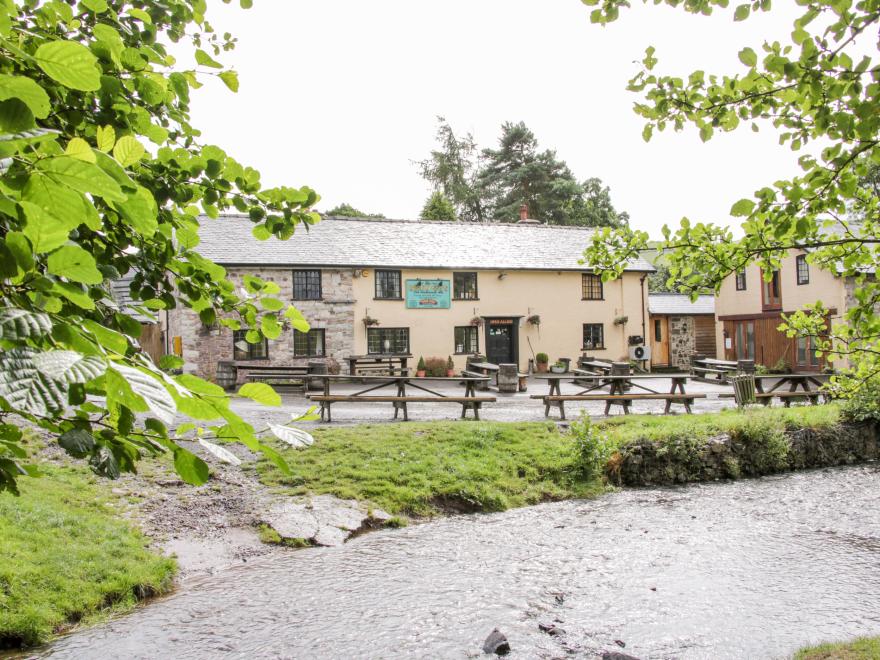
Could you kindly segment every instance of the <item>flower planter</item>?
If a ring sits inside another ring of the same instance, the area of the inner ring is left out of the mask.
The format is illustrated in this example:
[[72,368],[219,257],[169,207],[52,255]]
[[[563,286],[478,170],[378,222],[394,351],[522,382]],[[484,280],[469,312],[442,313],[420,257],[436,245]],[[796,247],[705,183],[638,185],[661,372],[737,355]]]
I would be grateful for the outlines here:
[[446,372],[447,377],[451,378],[455,376],[455,372],[454,369],[447,370],[447,374]]
[[536,368],[538,373],[547,373],[548,369],[548,363],[544,363],[536,362]]
[[558,366],[554,365],[550,367],[550,369],[551,373],[558,374],[562,374],[566,373],[566,368],[563,366]]
[[426,375],[426,371],[424,370],[419,370],[421,371],[416,371],[416,377],[420,378],[424,378]]

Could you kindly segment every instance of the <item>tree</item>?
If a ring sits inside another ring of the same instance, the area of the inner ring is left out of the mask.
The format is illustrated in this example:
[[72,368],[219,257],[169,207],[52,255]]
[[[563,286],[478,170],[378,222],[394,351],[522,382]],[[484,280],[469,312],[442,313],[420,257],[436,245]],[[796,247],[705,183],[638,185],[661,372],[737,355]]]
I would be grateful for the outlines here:
[[[309,187],[262,189],[258,171],[241,164],[215,145],[201,144],[189,116],[190,94],[205,76],[215,75],[235,92],[239,78],[214,58],[235,45],[231,35],[217,35],[205,18],[205,0],[167,0],[151,3],[130,0],[28,1],[0,0],[0,393],[0,489],[16,492],[18,476],[35,473],[22,446],[20,424],[35,424],[54,436],[70,455],[87,460],[96,473],[111,477],[134,470],[141,455],[170,452],[180,478],[195,485],[208,479],[208,465],[179,443],[191,438],[220,460],[235,462],[235,457],[211,439],[237,440],[288,469],[275,450],[260,440],[255,429],[231,410],[227,394],[217,386],[189,374],[171,375],[183,362],[169,355],[157,366],[138,348],[139,323],[111,300],[109,280],[134,272],[130,294],[142,310],[162,310],[181,304],[196,310],[203,323],[248,330],[247,341],[278,338],[283,320],[304,331],[309,327],[300,313],[277,297],[278,285],[247,276],[242,294],[227,278],[225,270],[196,252],[201,213],[218,223],[220,211],[233,208],[250,216],[255,237],[289,239],[297,228],[320,220],[311,208],[320,198]],[[276,406],[281,399],[265,384],[248,384],[238,394]],[[191,41],[195,62],[178,66],[165,44]],[[178,413],[193,420],[169,431]]]
[[573,197],[569,212],[569,224],[581,226],[596,227],[619,227],[628,226],[629,216],[626,212],[617,212],[611,201],[610,188],[604,185],[600,179],[594,177],[588,179],[581,184],[582,194]]
[[455,215],[461,220],[471,222],[481,222],[486,219],[484,201],[477,183],[480,167],[480,152],[470,132],[462,138],[458,138],[444,117],[438,117],[437,141],[440,148],[432,151],[430,157],[417,163],[421,175],[433,186],[435,191],[443,193],[452,203],[455,209]]
[[[880,256],[880,203],[876,187],[864,184],[880,161],[880,68],[876,63],[876,35],[880,12],[879,0],[835,1],[803,0],[791,34],[763,44],[758,51],[748,45],[738,52],[744,72],[729,77],[696,71],[685,77],[654,73],[658,62],[653,48],[647,49],[642,68],[630,82],[629,89],[643,96],[634,108],[646,121],[642,136],[649,141],[655,130],[693,126],[705,142],[717,131],[738,131],[748,124],[755,131],[769,126],[778,131],[780,142],[799,154],[800,175],[777,180],[732,205],[731,216],[742,218],[743,237],[738,239],[725,227],[683,219],[677,231],[664,226],[664,245],[671,274],[695,295],[705,283],[717,288],[723,279],[756,260],[769,278],[790,249],[809,249],[808,261],[855,281],[855,299],[841,323],[825,328],[827,310],[821,303],[809,311],[788,316],[783,326],[790,336],[811,336],[830,357],[847,356],[854,365],[849,377],[835,381],[841,391],[848,392],[880,373],[880,285],[875,275]],[[625,260],[647,244],[647,234],[634,231],[604,231],[595,237],[585,257],[605,270],[607,278],[620,271]],[[625,0],[584,0],[585,4],[597,6],[590,20],[603,24],[617,19]],[[694,13],[708,14],[727,7],[727,0],[666,0],[667,4]],[[761,0],[737,6],[732,13],[735,21],[747,20],[752,13],[771,10],[769,1]]]
[[429,220],[456,221],[455,209],[450,200],[442,193],[438,191],[433,193],[426,202],[422,210],[421,215],[422,219]]
[[329,216],[336,216],[358,218],[385,218],[385,216],[381,214],[373,214],[364,212],[357,209],[347,203],[343,202],[342,204],[338,205],[325,214]]

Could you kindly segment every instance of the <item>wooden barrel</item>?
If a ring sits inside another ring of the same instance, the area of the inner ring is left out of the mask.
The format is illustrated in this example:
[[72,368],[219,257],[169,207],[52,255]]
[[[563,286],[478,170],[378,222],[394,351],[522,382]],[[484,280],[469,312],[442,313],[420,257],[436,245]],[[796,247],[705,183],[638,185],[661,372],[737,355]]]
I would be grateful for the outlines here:
[[497,385],[499,393],[514,393],[517,391],[519,382],[518,375],[518,366],[515,364],[503,363],[499,365],[499,370],[497,376]]
[[233,361],[218,361],[215,378],[216,384],[225,389],[225,390],[229,390],[235,387],[237,380],[237,368]]

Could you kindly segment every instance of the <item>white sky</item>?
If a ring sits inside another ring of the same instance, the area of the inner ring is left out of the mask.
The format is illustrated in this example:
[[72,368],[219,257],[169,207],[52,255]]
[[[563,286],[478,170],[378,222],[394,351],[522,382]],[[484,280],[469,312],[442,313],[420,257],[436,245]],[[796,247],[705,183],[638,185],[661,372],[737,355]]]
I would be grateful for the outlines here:
[[243,163],[261,170],[264,185],[312,186],[323,198],[317,208],[324,211],[345,200],[361,210],[403,218],[416,218],[430,190],[411,161],[425,158],[434,145],[437,115],[444,115],[458,133],[472,131],[481,147],[496,145],[502,121],[524,121],[535,133],[542,148],[555,148],[579,179],[597,175],[610,187],[615,208],[631,213],[631,224],[658,237],[663,223],[677,223],[681,217],[727,223],[732,202],[797,171],[796,155],[779,145],[772,127],[755,134],[747,126],[703,144],[693,129],[658,134],[647,144],[641,139],[642,121],[631,109],[639,97],[625,88],[648,44],[657,47],[658,72],[685,76],[695,69],[718,72],[740,71],[737,52],[746,45],[758,49],[765,39],[789,40],[792,13],[779,11],[734,24],[731,11],[706,19],[663,7],[637,5],[605,29],[589,23],[589,9],[577,0],[258,0],[250,11],[212,2],[208,17],[219,32],[230,31],[239,38],[238,48],[220,59],[240,72],[241,90],[234,95],[214,80],[194,94],[193,117],[206,142],[218,144]]

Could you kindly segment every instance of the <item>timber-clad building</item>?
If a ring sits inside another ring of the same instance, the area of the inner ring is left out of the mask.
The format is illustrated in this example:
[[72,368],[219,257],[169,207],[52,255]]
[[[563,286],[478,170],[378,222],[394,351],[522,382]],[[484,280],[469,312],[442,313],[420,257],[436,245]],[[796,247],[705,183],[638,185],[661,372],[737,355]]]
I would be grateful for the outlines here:
[[621,278],[604,283],[581,260],[593,229],[548,226],[532,221],[515,224],[486,224],[327,217],[313,227],[299,229],[291,240],[258,240],[252,236],[253,223],[246,217],[233,215],[201,220],[199,253],[225,267],[234,283],[249,273],[280,285],[279,297],[294,304],[312,325],[308,334],[286,327],[278,340],[248,345],[242,334],[220,326],[205,326],[190,309],[173,310],[168,316],[168,331],[190,370],[212,379],[219,361],[234,361],[242,379],[248,366],[292,366],[333,358],[343,365],[350,355],[412,354],[413,359],[451,356],[458,370],[464,369],[468,355],[480,353],[493,363],[516,363],[523,370],[539,351],[549,354],[551,362],[561,357],[575,359],[584,352],[610,360],[628,359],[631,347],[649,336],[647,275],[655,269],[641,258],[629,263]]

